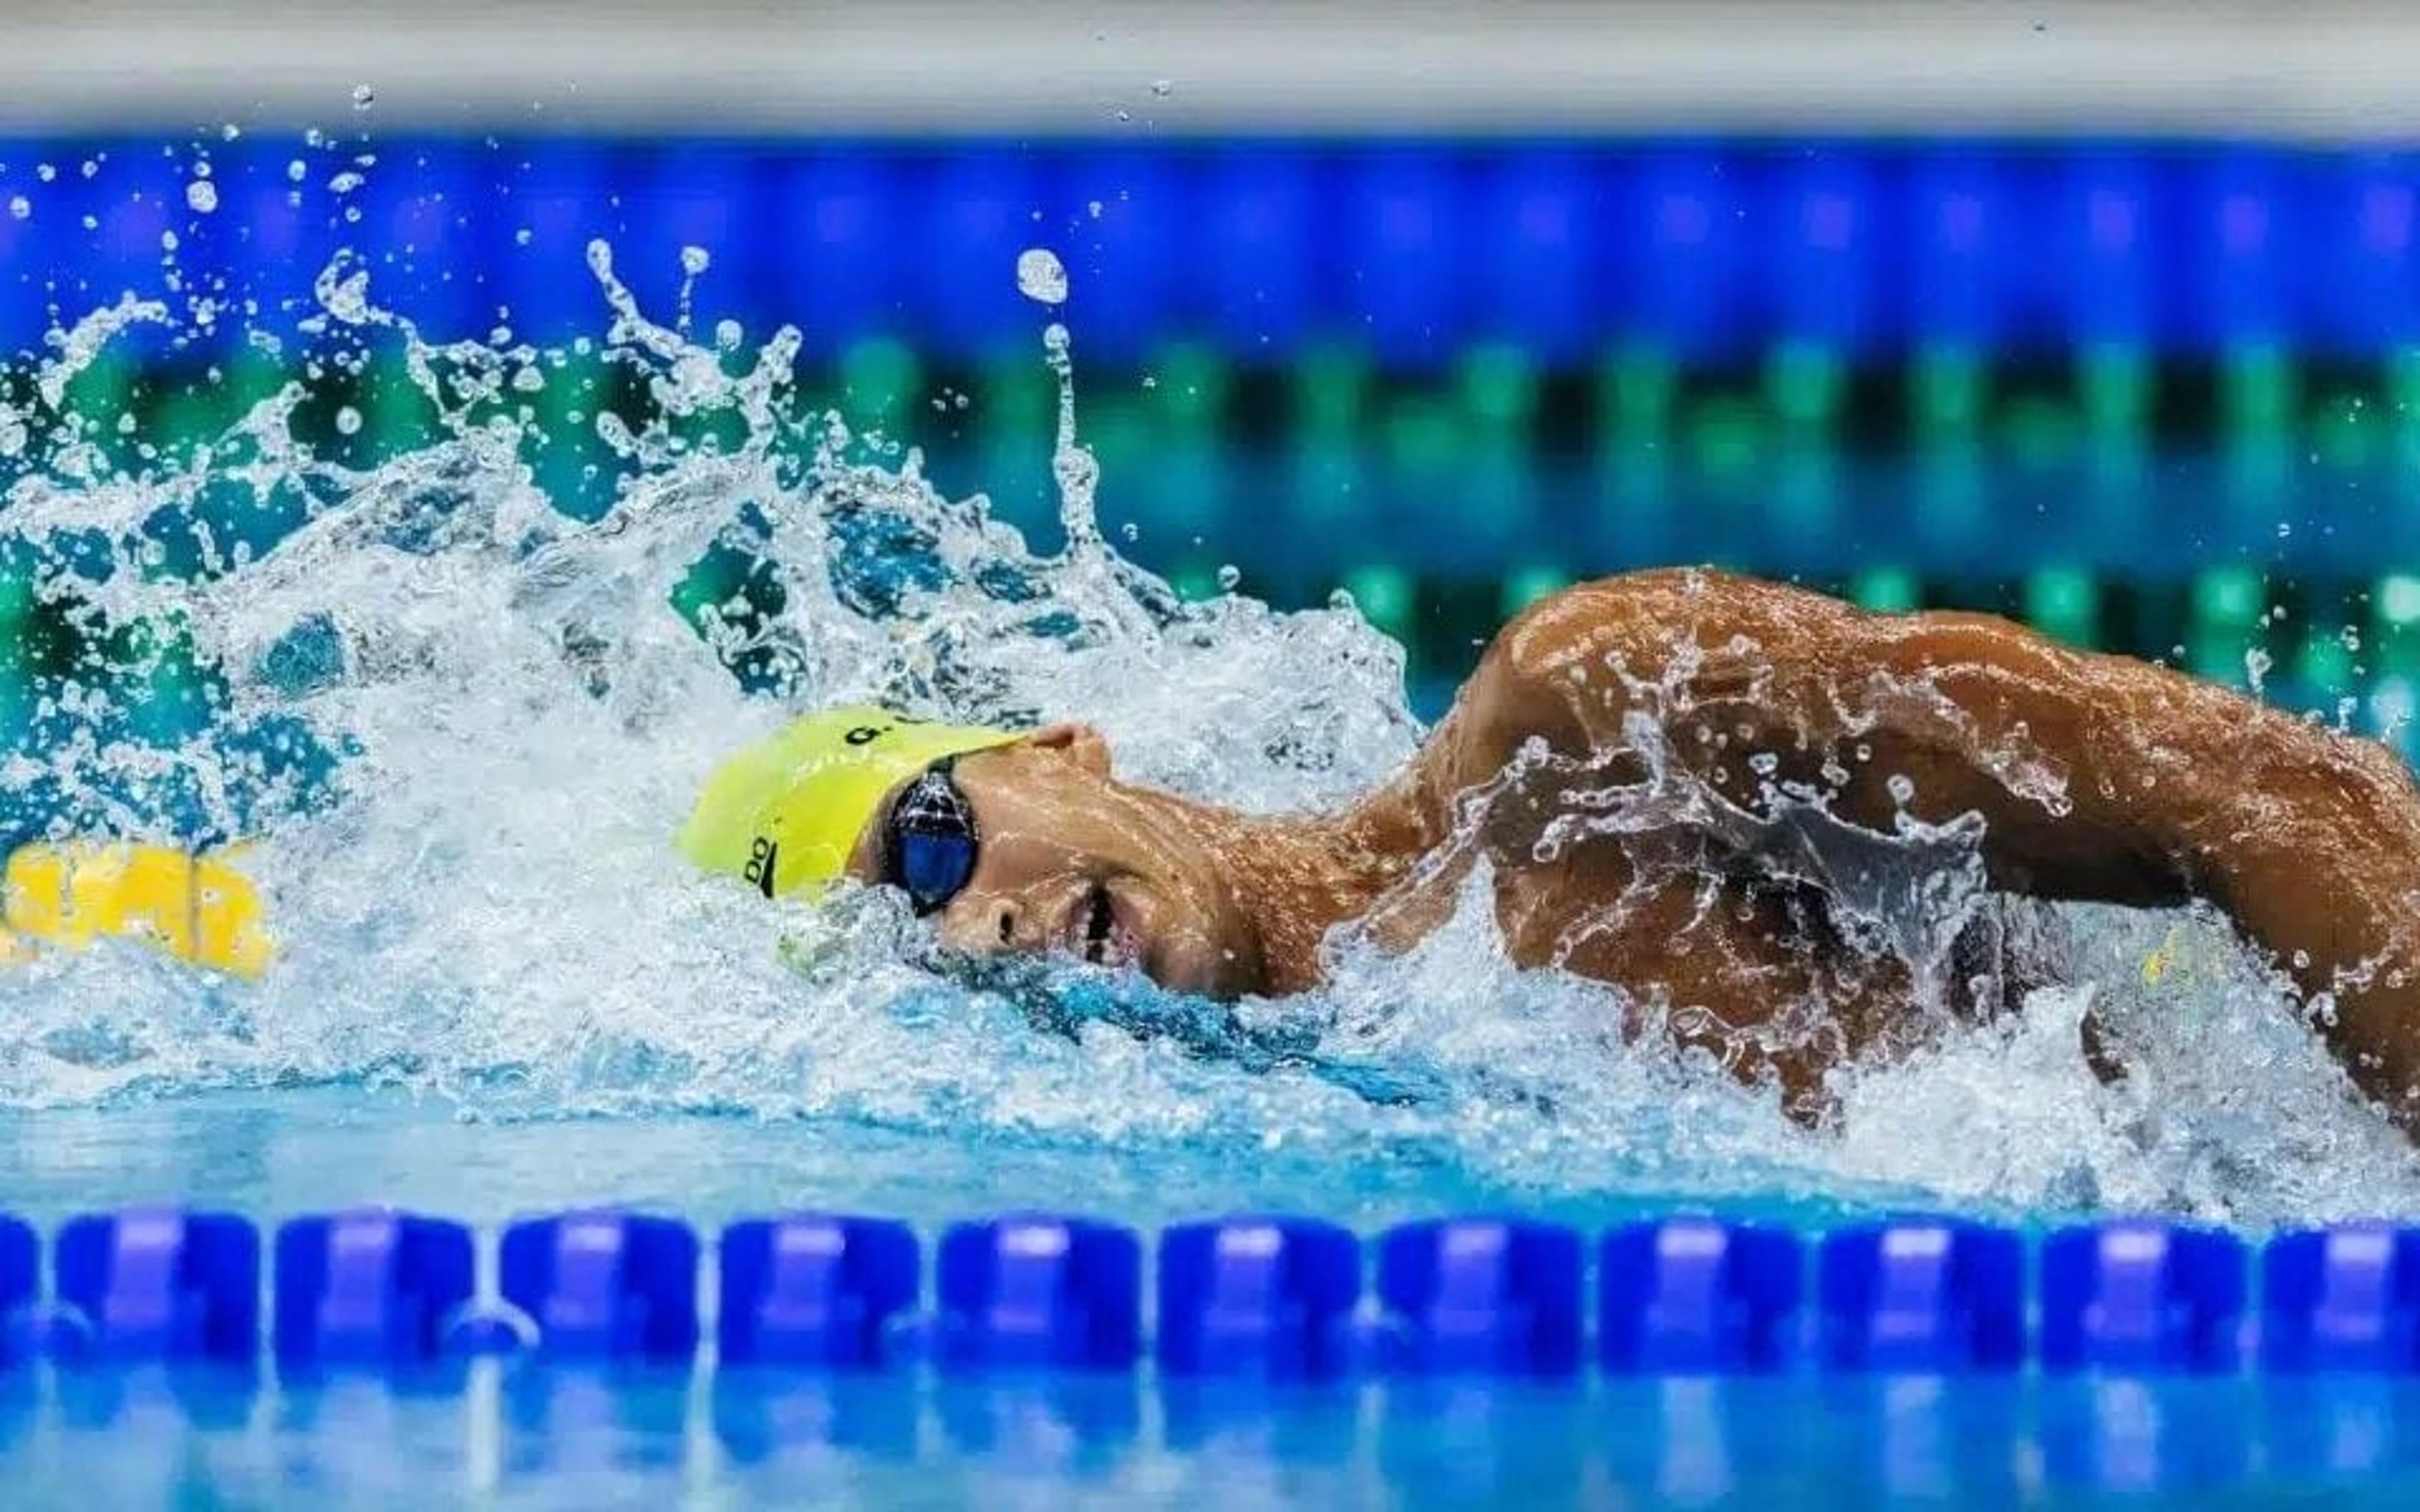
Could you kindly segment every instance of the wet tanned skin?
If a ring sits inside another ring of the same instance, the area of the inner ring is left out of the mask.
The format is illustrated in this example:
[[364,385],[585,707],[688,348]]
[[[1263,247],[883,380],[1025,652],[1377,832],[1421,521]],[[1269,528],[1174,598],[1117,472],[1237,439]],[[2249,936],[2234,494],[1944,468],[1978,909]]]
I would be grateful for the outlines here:
[[[1993,888],[2046,899],[2154,905],[2204,897],[2222,908],[2307,995],[2334,995],[2320,1026],[2356,1084],[2410,1128],[2420,1105],[2420,794],[2393,754],[2170,671],[2125,658],[2072,652],[1997,617],[1965,614],[1874,615],[1815,594],[1706,571],[1668,569],[1601,580],[1546,599],[1504,629],[1422,750],[1383,788],[1341,815],[1259,821],[1116,780],[1099,737],[1069,726],[957,764],[985,841],[976,877],[939,918],[944,941],[972,951],[1061,949],[1141,968],[1168,986],[1225,995],[1301,991],[1320,980],[1320,943],[1334,925],[1360,919],[1384,942],[1407,945],[1447,916],[1455,886],[1482,856],[1494,868],[1497,913],[1516,961],[1599,978],[1661,1009],[1675,1039],[1716,1051],[1744,1076],[1775,1078],[1802,1113],[1819,1103],[1821,1073],[1842,1057],[1901,1045],[1919,1029],[1904,966],[1851,947],[1792,846],[1855,862],[1857,831],[1889,834],[1901,812],[1931,825],[1980,815],[1983,862]],[[1574,795],[1650,779],[1640,737],[1668,749],[1671,766],[1726,802],[1675,810],[1670,824],[1540,851],[1539,841],[1587,810]],[[1822,816],[1762,825],[1766,782],[1810,796],[1853,829],[1825,836]],[[855,870],[879,874],[871,837]],[[1476,821],[1457,836],[1458,800]]]

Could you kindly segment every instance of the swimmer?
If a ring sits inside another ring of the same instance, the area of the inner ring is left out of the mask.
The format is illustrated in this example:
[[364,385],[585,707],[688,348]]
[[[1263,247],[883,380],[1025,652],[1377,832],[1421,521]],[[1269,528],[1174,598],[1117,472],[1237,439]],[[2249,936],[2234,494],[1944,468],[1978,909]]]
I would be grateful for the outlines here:
[[[1903,847],[1876,843],[1906,825],[1979,827],[1979,881],[2006,895],[2149,906],[2211,902],[2294,980],[2357,1087],[2410,1129],[2420,1124],[2420,795],[2389,751],[2155,665],[2068,649],[2006,620],[1968,613],[1874,614],[1808,592],[1703,570],[1660,570],[1582,584],[1537,604],[1502,631],[1420,750],[1385,784],[1337,813],[1256,818],[1119,779],[1102,736],[1069,723],[1021,734],[916,723],[861,708],[811,716],[737,757],[711,779],[681,838],[685,855],[773,897],[809,893],[843,879],[897,887],[956,952],[1059,952],[1215,997],[1300,993],[1322,980],[1325,941],[1342,925],[1401,949],[1442,922],[1482,861],[1511,957],[1612,983],[1634,1007],[1629,1029],[1710,1049],[1745,1078],[1776,1082],[1793,1113],[1821,1118],[1823,1072],[1845,1057],[1904,1048],[1923,1027],[1917,975],[1844,900],[1906,869]],[[2005,987],[1952,966],[1952,996],[1981,1012]],[[1616,810],[1589,798],[1618,787],[1629,797]]]

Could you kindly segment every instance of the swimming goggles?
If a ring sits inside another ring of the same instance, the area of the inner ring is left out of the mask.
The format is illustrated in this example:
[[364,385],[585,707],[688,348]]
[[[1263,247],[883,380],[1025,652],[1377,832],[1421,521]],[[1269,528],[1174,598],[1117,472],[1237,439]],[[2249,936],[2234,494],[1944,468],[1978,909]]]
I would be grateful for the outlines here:
[[946,757],[933,764],[894,799],[885,825],[885,881],[906,892],[917,916],[939,912],[962,890],[973,874],[980,851],[973,810],[952,778],[955,757]]

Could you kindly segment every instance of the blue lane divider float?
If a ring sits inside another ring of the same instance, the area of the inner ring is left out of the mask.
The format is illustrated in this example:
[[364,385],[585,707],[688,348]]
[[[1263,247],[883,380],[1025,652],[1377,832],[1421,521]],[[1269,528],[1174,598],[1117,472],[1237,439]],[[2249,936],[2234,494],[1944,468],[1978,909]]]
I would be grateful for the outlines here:
[[475,1246],[471,1229],[458,1223],[377,1209],[290,1221],[277,1234],[272,1322],[274,1352],[282,1367],[367,1365],[403,1368],[433,1363],[445,1351],[447,1327],[474,1293]]
[[723,1231],[719,1276],[718,1347],[722,1363],[869,1368],[888,1363],[891,1327],[915,1307],[921,1288],[921,1252],[913,1229],[896,1221],[810,1214],[735,1223]]
[[40,1236],[32,1226],[13,1216],[0,1215],[0,1368],[32,1355],[40,1343],[26,1326],[40,1291]]
[[700,1335],[697,1287],[700,1243],[689,1226],[668,1218],[606,1211],[526,1220],[508,1227],[502,1241],[500,1272],[502,1295],[535,1324],[537,1347],[542,1353],[567,1359],[675,1363],[692,1355]]
[[1281,1218],[1244,1218],[1180,1225],[1166,1231],[1161,1240],[1157,1277],[1158,1358],[1162,1368],[1175,1375],[1261,1375],[1275,1379],[1320,1379],[1342,1373],[1353,1362],[1352,1322],[1361,1291],[1359,1246],[1349,1229],[1317,1221]]
[[[2032,1245],[2016,1230],[1956,1218],[1912,1216],[1850,1226],[1812,1239],[1767,1226],[1685,1215],[1624,1224],[1598,1238],[1593,1291],[1584,1284],[1589,1246],[1577,1228],[1515,1218],[1465,1217],[1402,1224],[1366,1243],[1343,1227],[1296,1216],[1248,1216],[1174,1225],[1157,1237],[1150,1355],[1165,1376],[1310,1381],[1352,1375],[1567,1378],[1591,1356],[1608,1375],[1736,1375],[1804,1370],[1954,1376],[2020,1370],[2211,1375],[2244,1370],[2420,1375],[2420,1227],[2372,1222],[2279,1233],[2259,1253],[2237,1235],[2139,1218],[2060,1228]],[[261,1230],[231,1213],[149,1208],[72,1217],[53,1235],[45,1278],[39,1232],[0,1213],[0,1369],[46,1354],[65,1365],[256,1363],[266,1343],[282,1372],[408,1372],[481,1353],[526,1353],[555,1365],[689,1367],[698,1361],[706,1252],[691,1227],[669,1217],[600,1210],[529,1218],[504,1229],[484,1290],[481,1245],[471,1227],[442,1218],[374,1209],[296,1218],[278,1228],[265,1279]],[[1125,1372],[1145,1358],[1145,1242],[1134,1229],[1096,1220],[1031,1212],[950,1226],[927,1260],[915,1231],[894,1220],[806,1213],[731,1223],[714,1249],[715,1354],[721,1367],[814,1373],[931,1363],[951,1371]]]
[[1819,1267],[1821,1349],[1824,1365],[1843,1370],[1897,1370],[1949,1373],[2012,1369],[2024,1362],[2025,1320],[2023,1243],[2015,1232],[1978,1224],[1945,1220],[1869,1225],[1834,1232],[1823,1242]]
[[1792,1360],[1792,1328],[1802,1299],[1803,1258],[1798,1239],[1786,1231],[1703,1219],[1683,1218],[1631,1224],[1606,1234],[1601,1250],[1599,1322],[1602,1365],[1618,1373],[1761,1373],[1779,1368]]
[[2040,1361],[2047,1369],[2069,1370],[2096,1366],[2158,1371],[2217,1372],[2234,1367],[2241,1358],[2248,1249],[2239,1239],[2217,1231],[2150,1222],[2123,1222],[2055,1233],[2042,1250]]
[[260,1239],[250,1221],[230,1213],[143,1209],[73,1218],[57,1232],[53,1251],[56,1294],[79,1326],[69,1351],[104,1359],[245,1361],[256,1354],[260,1304]]
[[1411,1372],[1560,1376],[1577,1369],[1582,1350],[1582,1242],[1575,1230],[1548,1224],[1492,1219],[1456,1219],[1401,1226],[1383,1236],[1379,1245],[1378,1295],[1390,1329],[1386,1364]]
[[2282,1371],[2369,1371],[2409,1374],[2420,1371],[2420,1229],[2366,1225],[2283,1233],[2272,1242],[2265,1254],[2260,1364],[2268,1369]]
[[1007,1366],[1115,1370],[1132,1365],[1140,1340],[1140,1242],[1129,1228],[1087,1220],[1036,1214],[954,1225],[942,1235],[937,1277],[939,1316],[938,1358],[946,1368]]

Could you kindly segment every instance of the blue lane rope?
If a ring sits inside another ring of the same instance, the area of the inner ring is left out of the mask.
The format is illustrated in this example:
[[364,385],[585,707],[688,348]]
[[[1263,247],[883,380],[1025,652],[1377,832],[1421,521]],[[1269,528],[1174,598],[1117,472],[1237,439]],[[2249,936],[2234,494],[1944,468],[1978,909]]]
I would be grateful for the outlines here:
[[[1461,1217],[1403,1225],[1366,1243],[1344,1227],[1309,1218],[1246,1216],[1175,1225],[1157,1236],[1152,1334],[1144,1333],[1145,1241],[1134,1228],[1073,1216],[1021,1214],[950,1225],[929,1256],[912,1228],[892,1220],[807,1213],[731,1223],[715,1245],[713,1332],[721,1366],[814,1372],[930,1365],[946,1371],[1127,1371],[1151,1357],[1165,1376],[1314,1380],[1362,1374],[1572,1378],[1589,1364],[1609,1375],[2071,1371],[2213,1375],[2246,1369],[2420,1374],[2420,1228],[2359,1223],[2278,1234],[2258,1254],[2240,1236],[2162,1220],[2126,1219],[2058,1229],[2030,1247],[2017,1231],[1965,1220],[1915,1215],[1805,1235],[1760,1225],[1683,1215],[1628,1223],[1587,1242],[1577,1228],[1515,1219]],[[76,1216],[51,1238],[46,1296],[40,1237],[30,1224],[0,1214],[0,1363],[256,1362],[265,1342],[282,1372],[406,1371],[478,1353],[525,1353],[558,1362],[694,1365],[709,1320],[700,1304],[706,1245],[680,1220],[606,1209],[527,1219],[508,1226],[493,1252],[492,1291],[478,1287],[482,1255],[473,1229],[453,1220],[374,1209],[297,1218],[279,1227],[266,1266],[260,1228],[236,1214],[160,1208]]]
[[[1621,343],[1640,343],[1693,366],[1783,345],[1862,363],[1878,350],[2110,347],[2193,354],[2250,346],[2387,359],[2420,337],[2420,300],[2411,277],[2420,153],[2356,147],[1951,137],[1923,146],[1860,138],[1528,142],[1212,140],[1145,147],[1102,141],[925,143],[381,136],[378,166],[347,195],[328,187],[344,162],[302,163],[291,141],[209,144],[132,135],[82,143],[35,136],[0,138],[0,166],[76,163],[53,185],[20,177],[26,215],[0,215],[0,287],[50,292],[71,314],[157,283],[166,232],[187,279],[256,304],[254,316],[194,333],[193,349],[224,356],[252,325],[287,327],[312,311],[311,283],[341,244],[376,270],[377,295],[441,340],[487,332],[504,316],[518,338],[551,345],[597,332],[605,316],[585,260],[592,238],[615,243],[617,269],[650,311],[671,310],[685,281],[684,249],[711,254],[701,315],[801,323],[816,354],[888,337],[929,359],[976,363],[1031,349],[1031,311],[1006,274],[1024,245],[1051,240],[1071,255],[1077,328],[1091,352],[1125,363],[1174,337],[1209,341],[1240,357],[1295,359],[1323,338],[1350,338],[1388,366],[1429,367],[1485,344],[1511,343],[1542,363],[1569,367]],[[39,351],[48,321],[43,298],[0,302],[0,349]],[[207,158],[217,209],[188,213],[191,165]]]

